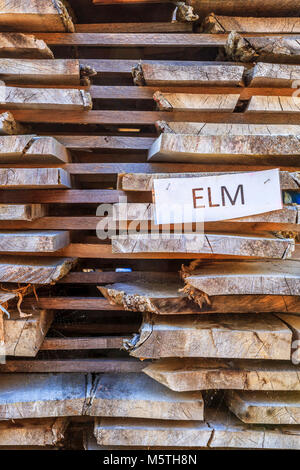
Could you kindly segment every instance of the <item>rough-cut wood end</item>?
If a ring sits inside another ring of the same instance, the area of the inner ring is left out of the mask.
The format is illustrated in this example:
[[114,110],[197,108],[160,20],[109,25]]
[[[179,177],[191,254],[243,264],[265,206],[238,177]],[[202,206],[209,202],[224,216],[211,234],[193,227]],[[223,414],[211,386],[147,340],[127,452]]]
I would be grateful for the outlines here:
[[204,19],[199,29],[199,32],[204,33],[209,33],[213,34],[218,33],[224,33],[226,32],[223,27],[218,21],[217,16],[213,13],[204,18]]
[[135,85],[140,86],[145,86],[145,80],[142,65],[141,61],[140,63],[133,67],[132,72],[133,81]]
[[20,125],[16,122],[13,116],[10,112],[5,112],[0,115],[0,135],[9,135],[22,134],[25,129]]
[[0,33],[0,58],[21,58],[28,59],[54,59],[54,54],[43,40],[38,39],[33,35],[20,33],[14,32],[16,33]]
[[194,11],[193,7],[189,5],[188,5],[184,2],[177,2],[176,5],[177,5],[176,14],[176,20],[180,22],[193,22],[198,21],[199,17]]
[[15,421],[6,421],[0,422],[0,447],[18,449],[18,447],[22,448],[26,447],[43,448],[47,446],[57,446],[64,438],[64,434],[69,422],[68,418],[30,419],[22,419]]
[[251,62],[255,60],[258,56],[256,52],[251,46],[249,42],[236,32],[232,31],[229,35],[225,47],[225,52],[227,59],[232,61],[247,62]]
[[159,91],[158,91],[154,93],[153,98],[156,102],[159,110],[164,111],[170,111],[172,110],[172,106],[165,96],[164,95],[164,94]]

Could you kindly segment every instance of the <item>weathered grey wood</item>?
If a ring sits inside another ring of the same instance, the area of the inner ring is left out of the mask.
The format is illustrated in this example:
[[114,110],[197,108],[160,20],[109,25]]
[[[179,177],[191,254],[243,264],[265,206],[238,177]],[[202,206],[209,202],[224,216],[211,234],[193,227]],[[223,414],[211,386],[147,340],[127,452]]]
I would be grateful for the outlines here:
[[[225,55],[228,60],[242,62],[252,62],[258,60],[262,62],[300,64],[300,40],[281,37],[249,37],[243,38],[239,33],[232,31],[227,40],[225,47]],[[219,58],[223,58],[223,51],[220,49]]]
[[[245,390],[284,391],[300,391],[300,376],[299,378],[300,367],[287,362],[244,360],[231,361],[208,359],[188,359],[172,358],[170,359],[163,359],[146,366],[143,372],[172,390],[179,392],[202,390],[213,390],[217,389],[224,390]],[[282,314],[282,318],[284,322],[284,315]]]
[[297,261],[287,260],[285,261],[269,261],[263,262],[259,261],[227,262],[221,264],[217,262],[206,262],[199,266],[199,268],[193,271],[184,273],[187,291],[190,289],[202,291],[209,295],[236,295],[240,294],[245,295],[299,295],[300,281],[300,263]]
[[76,263],[76,258],[56,258],[36,257],[32,256],[28,257],[12,256],[1,256],[0,261],[0,282],[43,284],[50,284],[54,283],[66,275]]
[[287,124],[286,125],[262,124],[234,124],[219,123],[217,124],[200,122],[202,123],[188,122],[173,122],[157,121],[156,126],[160,132],[175,134],[180,134],[212,136],[216,135],[225,136],[229,135],[232,136],[250,135],[257,136],[277,136],[300,135],[300,126]]
[[3,97],[1,94],[0,104],[0,108],[19,109],[43,109],[84,111],[92,109],[92,102],[91,95],[84,90],[75,89],[35,88],[2,87],[0,90],[5,93]]
[[300,364],[300,315],[289,315],[285,313],[280,313],[276,315],[291,329],[291,330],[293,334],[292,353],[291,359],[293,363],[293,364],[297,365]]
[[253,164],[259,162],[266,164],[283,161],[283,155],[285,162],[292,160],[296,165],[300,151],[298,138],[295,136],[260,136],[246,135],[242,136],[200,135],[173,134],[163,133],[152,145],[148,153],[148,161],[164,161],[183,162],[232,163]]
[[133,283],[119,283],[98,287],[103,296],[109,300],[111,304],[123,306],[125,310],[141,312],[147,312],[166,315],[166,314],[187,313],[200,313],[200,308],[193,302],[188,299],[186,295],[179,291],[183,284],[178,281],[174,281],[174,278],[166,274],[164,282],[150,282],[146,280]]
[[262,391],[255,392],[243,391],[231,391],[226,393],[226,402],[230,410],[242,421],[246,423],[271,424],[281,424],[296,425],[300,423],[300,392],[280,392],[276,391],[267,393]]
[[280,64],[273,64],[261,62],[258,62],[248,74],[249,86],[252,87],[273,87],[277,88],[284,87],[292,87],[294,82],[300,79],[300,65]]
[[10,135],[15,134],[22,133],[24,129],[15,121],[13,115],[9,112],[3,112],[0,116],[0,135]]
[[300,97],[296,96],[291,97],[281,96],[263,96],[255,95],[257,96],[252,96],[247,107],[246,112],[256,113],[257,112],[264,112],[266,113],[271,112],[300,113]]
[[29,188],[33,189],[37,188],[44,189],[55,189],[71,188],[71,182],[69,173],[62,169],[58,168],[0,168],[0,189],[16,189]]
[[19,33],[0,33],[0,58],[16,58],[20,59],[24,58],[33,59],[53,59],[54,57],[53,53],[43,40],[36,39],[34,35],[25,34]]
[[231,235],[226,233],[214,234],[210,233],[204,234],[162,234],[154,238],[149,234],[142,233],[140,234],[120,235],[112,236],[112,253],[147,253],[154,252],[202,253],[245,256],[254,257],[282,259],[291,257],[292,253],[295,249],[295,241],[290,238],[281,238],[267,234],[263,236],[243,235]]
[[199,32],[209,33],[213,34],[218,33],[224,33],[234,31],[242,33],[265,33],[269,34],[276,33],[300,33],[300,22],[299,18],[291,17],[280,17],[276,18],[260,17],[240,17],[216,15],[212,13],[203,20],[199,29]]
[[298,450],[300,445],[300,427],[296,425],[290,426],[247,426],[226,410],[207,409],[204,422],[191,421],[187,422],[179,421],[173,422],[154,420],[145,420],[101,418],[95,419],[94,433],[98,446],[88,441],[90,450],[101,450],[117,448],[121,446],[128,447],[141,447],[146,449],[153,448],[192,448],[196,449],[203,448],[219,448],[224,449],[228,448],[253,449],[293,449]]
[[224,316],[220,315],[181,316],[165,317],[147,314],[144,318],[139,334],[134,336],[132,340],[125,342],[125,346],[133,357],[155,359],[169,357],[186,357],[252,359],[289,360],[291,352],[292,331],[282,322],[270,313],[262,316],[247,314],[242,316],[228,315]]
[[28,447],[31,446],[35,448],[39,446],[41,450],[47,446],[55,446],[61,443],[64,438],[64,433],[68,425],[68,418],[54,418],[50,419],[18,420],[17,422],[11,421],[4,421],[0,423],[0,446],[4,446],[6,448],[11,448],[15,450],[24,446]]
[[70,158],[68,150],[59,142],[52,137],[48,137],[32,135],[11,135],[7,136],[0,136],[0,162],[3,163],[37,163],[68,162]]
[[194,10],[202,17],[213,12],[219,15],[238,15],[249,16],[251,15],[260,17],[268,15],[271,16],[298,16],[300,4],[298,0],[283,0],[279,2],[276,0],[264,0],[264,3],[259,0],[236,0],[232,1],[216,0],[187,0],[187,4],[193,6]]
[[6,356],[12,356],[35,357],[38,352],[41,345],[54,318],[54,314],[50,311],[45,310],[24,312],[32,316],[21,317],[18,311],[11,311],[9,308],[10,318],[4,317],[4,347]]
[[158,86],[163,85],[169,85],[203,86],[239,86],[243,85],[243,81],[244,67],[236,65],[175,65],[148,63],[142,62],[133,69],[133,76],[135,84],[140,85]]
[[48,252],[54,252],[67,246],[70,242],[70,236],[68,231],[11,231],[0,231],[0,252],[41,252],[39,253]]
[[0,80],[10,83],[23,84],[34,84],[34,83],[47,85],[80,85],[80,76],[79,61],[74,59],[54,59],[50,60],[44,59],[37,60],[31,59],[18,59],[0,58]]
[[22,205],[10,204],[0,204],[0,221],[8,221],[6,220],[14,221],[18,220],[19,221],[31,221],[44,216],[45,214],[45,206],[38,204],[26,204]]
[[188,93],[169,93],[157,91],[153,96],[153,97],[157,104],[159,110],[164,111],[179,111],[192,110],[229,112],[233,112],[239,99],[240,94],[230,94],[226,95],[216,94],[202,94],[204,95]]
[[37,31],[68,32],[74,32],[74,26],[70,15],[63,1],[58,0],[27,0],[25,2],[1,0],[0,5],[0,29],[6,31],[26,31],[33,32]]
[[[158,179],[181,178],[188,178],[210,176],[225,174],[230,174],[235,172],[227,171],[229,172],[205,172],[183,173],[129,173],[119,174],[117,186],[119,190],[128,191],[152,191],[153,187],[153,180]],[[297,172],[280,171],[280,182],[282,190],[295,190],[300,188],[300,174]],[[291,207],[287,208],[288,209],[292,209]]]

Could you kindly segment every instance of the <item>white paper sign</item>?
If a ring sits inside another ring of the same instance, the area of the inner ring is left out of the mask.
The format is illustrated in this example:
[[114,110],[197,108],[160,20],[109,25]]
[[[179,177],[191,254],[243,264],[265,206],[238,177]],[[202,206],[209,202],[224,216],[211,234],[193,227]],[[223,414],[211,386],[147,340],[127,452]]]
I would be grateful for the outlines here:
[[155,204],[155,224],[184,223],[225,220],[243,217],[282,209],[282,198],[280,184],[279,169],[246,173],[239,173],[190,178],[179,178],[157,179],[153,180]]

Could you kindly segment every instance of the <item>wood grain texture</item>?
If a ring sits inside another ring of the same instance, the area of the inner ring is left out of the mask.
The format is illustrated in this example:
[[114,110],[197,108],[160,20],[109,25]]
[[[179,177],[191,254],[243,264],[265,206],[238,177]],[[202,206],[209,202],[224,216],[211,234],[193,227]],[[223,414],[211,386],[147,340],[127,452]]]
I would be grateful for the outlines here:
[[234,0],[229,1],[219,0],[187,0],[187,3],[193,7],[196,12],[202,17],[213,12],[219,15],[234,15],[249,16],[251,15],[259,17],[269,15],[273,17],[286,15],[289,16],[298,16],[300,6],[299,1],[289,0],[284,0],[280,2],[276,0],[264,0],[263,4],[260,0]]
[[280,424],[295,425],[299,424],[300,418],[300,392],[265,392],[231,391],[226,393],[226,403],[230,410],[242,421],[246,423],[273,424]]
[[0,163],[45,163],[68,162],[70,159],[69,153],[64,146],[52,137],[39,137],[35,135],[12,135],[8,136],[0,136]]
[[125,344],[131,355],[135,357],[154,359],[170,357],[190,357],[213,358],[290,360],[292,333],[277,317],[270,314],[259,316],[252,314],[240,316],[230,315],[223,316],[219,315],[184,316],[164,317],[147,314],[144,318],[139,334],[135,335],[133,339]]
[[266,113],[271,112],[300,113],[300,97],[296,96],[291,97],[279,96],[275,97],[275,96],[270,97],[262,96],[253,96],[250,100],[246,111],[251,113],[260,112],[264,112]]
[[300,316],[296,315],[290,315],[283,313],[276,314],[291,330],[293,334],[292,355],[291,357],[293,364],[297,365],[300,364]]
[[65,170],[58,168],[0,168],[0,189],[19,189],[24,188],[39,189],[37,188],[46,189],[58,189],[71,187],[70,176]]
[[74,31],[74,25],[66,7],[62,1],[42,0],[27,0],[24,4],[17,1],[12,1],[2,0],[0,4],[0,27],[2,30],[15,31],[27,31],[31,32],[40,31],[61,31],[70,32]]
[[169,253],[173,252],[180,253],[197,253],[220,254],[238,256],[252,256],[264,258],[280,258],[284,259],[290,257],[295,248],[295,242],[293,239],[279,238],[269,235],[262,236],[242,235],[216,234],[206,233],[208,234],[163,234],[154,237],[149,234],[141,233],[143,234],[117,235],[112,237],[112,253],[149,253],[153,252],[158,253]]
[[45,215],[45,207],[40,204],[27,204],[23,205],[5,204],[0,204],[0,221],[32,221],[42,217]]
[[78,33],[169,33],[188,33],[188,32],[192,33],[193,29],[192,23],[176,21],[170,22],[158,22],[122,23],[101,23],[79,24],[75,24],[75,31]]
[[[19,33],[0,33],[0,58],[15,58],[20,59],[24,58],[31,59],[53,59],[54,57],[53,53],[43,40],[36,39],[34,35],[25,34]],[[1,18],[1,11],[0,13],[0,20]]]
[[84,373],[131,373],[140,372],[145,365],[139,361],[130,359],[101,359],[70,359],[28,360],[19,359],[17,360],[7,360],[5,364],[0,364],[0,373],[59,373],[68,372],[77,373],[75,372]]
[[280,64],[273,64],[258,62],[250,72],[249,77],[250,82],[249,85],[251,87],[278,87],[276,88],[285,87],[293,87],[294,82],[299,79],[300,73],[300,65]]
[[162,111],[183,111],[188,109],[191,110],[212,111],[233,112],[237,104],[240,94],[220,95],[215,95],[179,93],[167,93],[158,91],[153,95],[153,99],[156,101],[158,109]]
[[0,231],[0,252],[37,252],[35,253],[53,252],[57,251],[67,246],[70,242],[70,236],[68,231],[46,231]]
[[204,19],[199,30],[201,32],[213,34],[220,33],[224,33],[234,31],[241,33],[265,33],[269,34],[276,33],[300,33],[300,22],[299,18],[289,17],[282,18],[254,17],[237,17],[216,15],[212,13]]
[[230,361],[209,359],[188,359],[172,358],[170,359],[163,359],[147,366],[143,371],[145,373],[162,384],[177,392],[203,390],[239,390],[290,391],[300,391],[299,366],[295,366],[288,362],[241,360]]
[[10,256],[1,256],[0,265],[0,281],[2,282],[42,284],[50,284],[55,282],[65,276],[75,264],[77,260],[70,258],[46,258],[34,257],[26,258]]
[[284,155],[284,160],[291,159],[296,163],[299,155],[299,142],[297,136],[254,136],[250,135],[238,136],[217,136],[175,134],[163,133],[152,145],[148,153],[148,161],[198,162],[222,163],[226,162],[251,164],[258,163],[259,160],[265,164],[279,162]]
[[32,446],[42,449],[47,446],[54,446],[59,445],[64,438],[64,433],[68,425],[68,418],[52,418],[50,419],[18,420],[18,422],[8,421],[4,421],[0,423],[0,445],[8,448],[17,449],[22,446],[29,447],[27,446]]

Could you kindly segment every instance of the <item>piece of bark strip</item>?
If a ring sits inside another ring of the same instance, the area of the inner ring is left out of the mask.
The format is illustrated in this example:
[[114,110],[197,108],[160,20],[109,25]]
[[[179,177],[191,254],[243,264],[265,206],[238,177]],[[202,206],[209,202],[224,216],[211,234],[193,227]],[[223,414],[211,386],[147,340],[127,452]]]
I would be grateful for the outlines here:
[[111,304],[123,306],[127,310],[141,312],[148,312],[158,314],[183,314],[200,313],[200,307],[188,299],[179,289],[183,287],[181,282],[174,282],[174,278],[168,279],[167,274],[164,282],[151,282],[143,281],[132,283],[119,283],[103,286],[99,286],[98,288],[104,297],[109,300]]
[[233,31],[236,31],[240,33],[265,33],[269,34],[292,33],[300,33],[300,19],[293,17],[280,17],[276,18],[260,17],[240,17],[216,15],[212,13],[204,19],[198,32],[214,34],[217,33],[225,33]]
[[151,234],[141,234],[119,235],[111,237],[112,241],[112,253],[145,253],[156,252],[201,253],[231,255],[283,259],[291,257],[292,253],[295,249],[295,241],[290,238],[281,238],[271,235],[257,236],[247,235],[213,234],[209,233],[205,234],[160,234],[154,238]]
[[300,368],[288,362],[244,360],[237,361],[206,359],[188,359],[173,358],[169,359],[163,359],[147,366],[143,372],[172,390],[179,392],[202,390],[245,390],[284,391],[300,391]]
[[67,163],[70,159],[69,152],[62,144],[52,137],[31,135],[11,135],[7,136],[0,136],[0,162],[3,163],[51,163],[62,162]]
[[35,252],[40,253],[57,251],[67,246],[70,242],[70,235],[68,231],[34,231],[30,230],[26,231],[10,231],[0,231],[0,252]]
[[[228,38],[224,49],[227,60],[247,63],[248,62],[258,61],[275,63],[300,64],[300,40],[281,37],[250,37],[244,38],[236,32],[232,31]],[[223,58],[223,52],[220,48],[219,59]]]
[[[152,191],[153,187],[153,180],[158,179],[181,178],[188,178],[210,176],[225,174],[234,174],[235,172],[227,171],[229,172],[205,172],[183,173],[131,173],[119,174],[117,186],[119,190],[128,191]],[[280,184],[282,190],[296,190],[300,189],[300,173],[296,172],[280,171]]]
[[300,150],[298,136],[254,136],[250,135],[238,136],[205,136],[170,134],[161,134],[148,151],[148,161],[155,161],[221,163],[230,162],[244,164],[264,163],[287,162],[292,160],[294,163],[299,160]]
[[55,446],[61,442],[64,438],[64,433],[68,425],[68,418],[53,418],[49,419],[31,419],[25,420],[21,419],[16,422],[12,421],[6,421],[0,422],[0,446],[3,446],[16,449],[23,446],[29,447],[30,446],[42,448],[48,446]]
[[300,364],[300,315],[290,315],[283,313],[276,314],[291,330],[293,334],[292,353],[291,359],[293,363],[293,364],[297,365]]
[[54,59],[54,56],[51,50],[43,40],[36,39],[34,35],[18,33],[0,33],[0,58],[16,58],[20,59],[24,58],[31,59]]
[[226,402],[229,408],[239,419],[245,423],[272,424],[280,424],[295,425],[300,424],[300,392],[286,392],[282,391],[266,392],[260,391],[256,392],[242,391],[231,391],[226,393]]
[[183,272],[187,289],[194,289],[205,292],[208,296],[225,295],[280,295],[295,296],[299,295],[300,283],[300,262],[289,260],[283,261],[240,261],[234,262],[230,261],[221,263],[217,262],[207,262],[203,263],[196,270],[189,272]]
[[0,26],[1,30],[16,31],[43,32],[74,32],[74,26],[70,15],[63,1],[57,0],[26,0],[26,2],[12,1],[2,0],[0,3]]
[[9,204],[0,204],[0,221],[8,221],[6,220],[14,221],[31,221],[44,216],[45,214],[45,206],[38,204],[27,204],[23,205]]
[[233,112],[239,99],[240,94],[231,94],[227,95],[215,94],[210,94],[174,93],[169,93],[157,91],[152,98],[157,102],[158,109],[162,111],[183,111],[187,110],[204,111],[208,111]]
[[257,87],[288,88],[293,87],[294,82],[300,79],[300,65],[280,64],[271,64],[262,62],[258,62],[247,74],[248,81],[250,81],[249,86],[252,87]]
[[78,261],[74,258],[63,258],[29,257],[1,256],[0,261],[0,282],[43,284],[50,284],[54,283],[66,275]]
[[257,95],[251,97],[247,107],[246,112],[256,113],[260,113],[262,112],[267,113],[269,112],[274,113],[278,112],[291,113],[300,113],[300,97],[296,96],[289,97],[283,96],[261,96]]
[[0,108],[19,109],[43,109],[84,111],[92,109],[92,99],[90,94],[84,90],[74,89],[37,88],[2,87],[0,90],[5,96],[1,95],[0,104]]
[[139,63],[133,70],[134,82],[138,85],[161,86],[159,85],[174,86],[178,86],[182,85],[189,86],[243,86],[244,67],[235,65],[176,65],[145,63]]
[[300,126],[287,124],[285,125],[259,124],[248,124],[204,123],[182,122],[173,122],[157,121],[156,126],[160,133],[197,135],[212,136],[216,135],[225,136],[239,136],[243,135],[264,136],[286,136],[293,135],[295,136],[300,135]]
[[80,85],[80,72],[79,61],[74,59],[58,59],[46,60],[42,59],[38,60],[24,59],[8,59],[0,58],[0,79],[8,83],[19,84],[32,84],[36,83],[40,85]]
[[5,135],[22,134],[24,130],[21,125],[18,124],[14,119],[13,115],[9,112],[3,112],[0,116],[0,135]]
[[290,360],[291,351],[292,333],[290,329],[274,315],[268,314],[261,316],[254,314],[246,314],[242,316],[234,315],[225,315],[178,316],[168,317],[145,314],[139,334],[134,336],[132,340],[124,341],[124,347],[130,351],[130,355],[140,358],[155,359],[170,357],[230,358],[235,359],[255,359]]
[[0,168],[0,189],[25,189],[29,188],[34,189],[70,188],[71,184],[70,175],[65,170],[58,168]]
[[10,311],[10,318],[4,317],[4,334],[5,352],[6,356],[12,356],[35,357],[38,352],[41,345],[53,320],[54,316],[53,312],[45,310],[38,311],[27,312],[32,316],[20,317],[19,311]]
[[[203,420],[203,401],[201,392],[178,393],[171,391],[154,380],[141,373],[121,374],[99,374],[94,377],[90,374],[61,373],[60,374],[2,374],[0,382],[0,419],[43,418],[61,416],[95,416],[129,418],[144,418],[170,420]],[[14,390],[13,395],[10,390]]]
[[113,446],[142,447],[146,450],[150,448],[192,448],[197,449],[201,448],[266,449],[299,449],[300,443],[300,426],[247,426],[227,411],[217,410],[213,408],[206,411],[204,422],[196,421],[185,422],[181,421],[169,422],[170,421],[125,419],[99,418],[95,420],[94,432],[98,445],[98,450],[106,448],[101,446],[112,446],[107,448],[113,449]]
[[283,0],[279,2],[278,0],[264,0],[262,3],[261,0],[241,0],[235,1],[213,0],[187,0],[187,4],[192,6],[197,14],[201,17],[203,17],[213,12],[219,15],[234,15],[251,16],[251,15],[259,17],[268,15],[272,17],[285,16],[291,16],[298,17],[299,13],[299,1],[291,0]]

